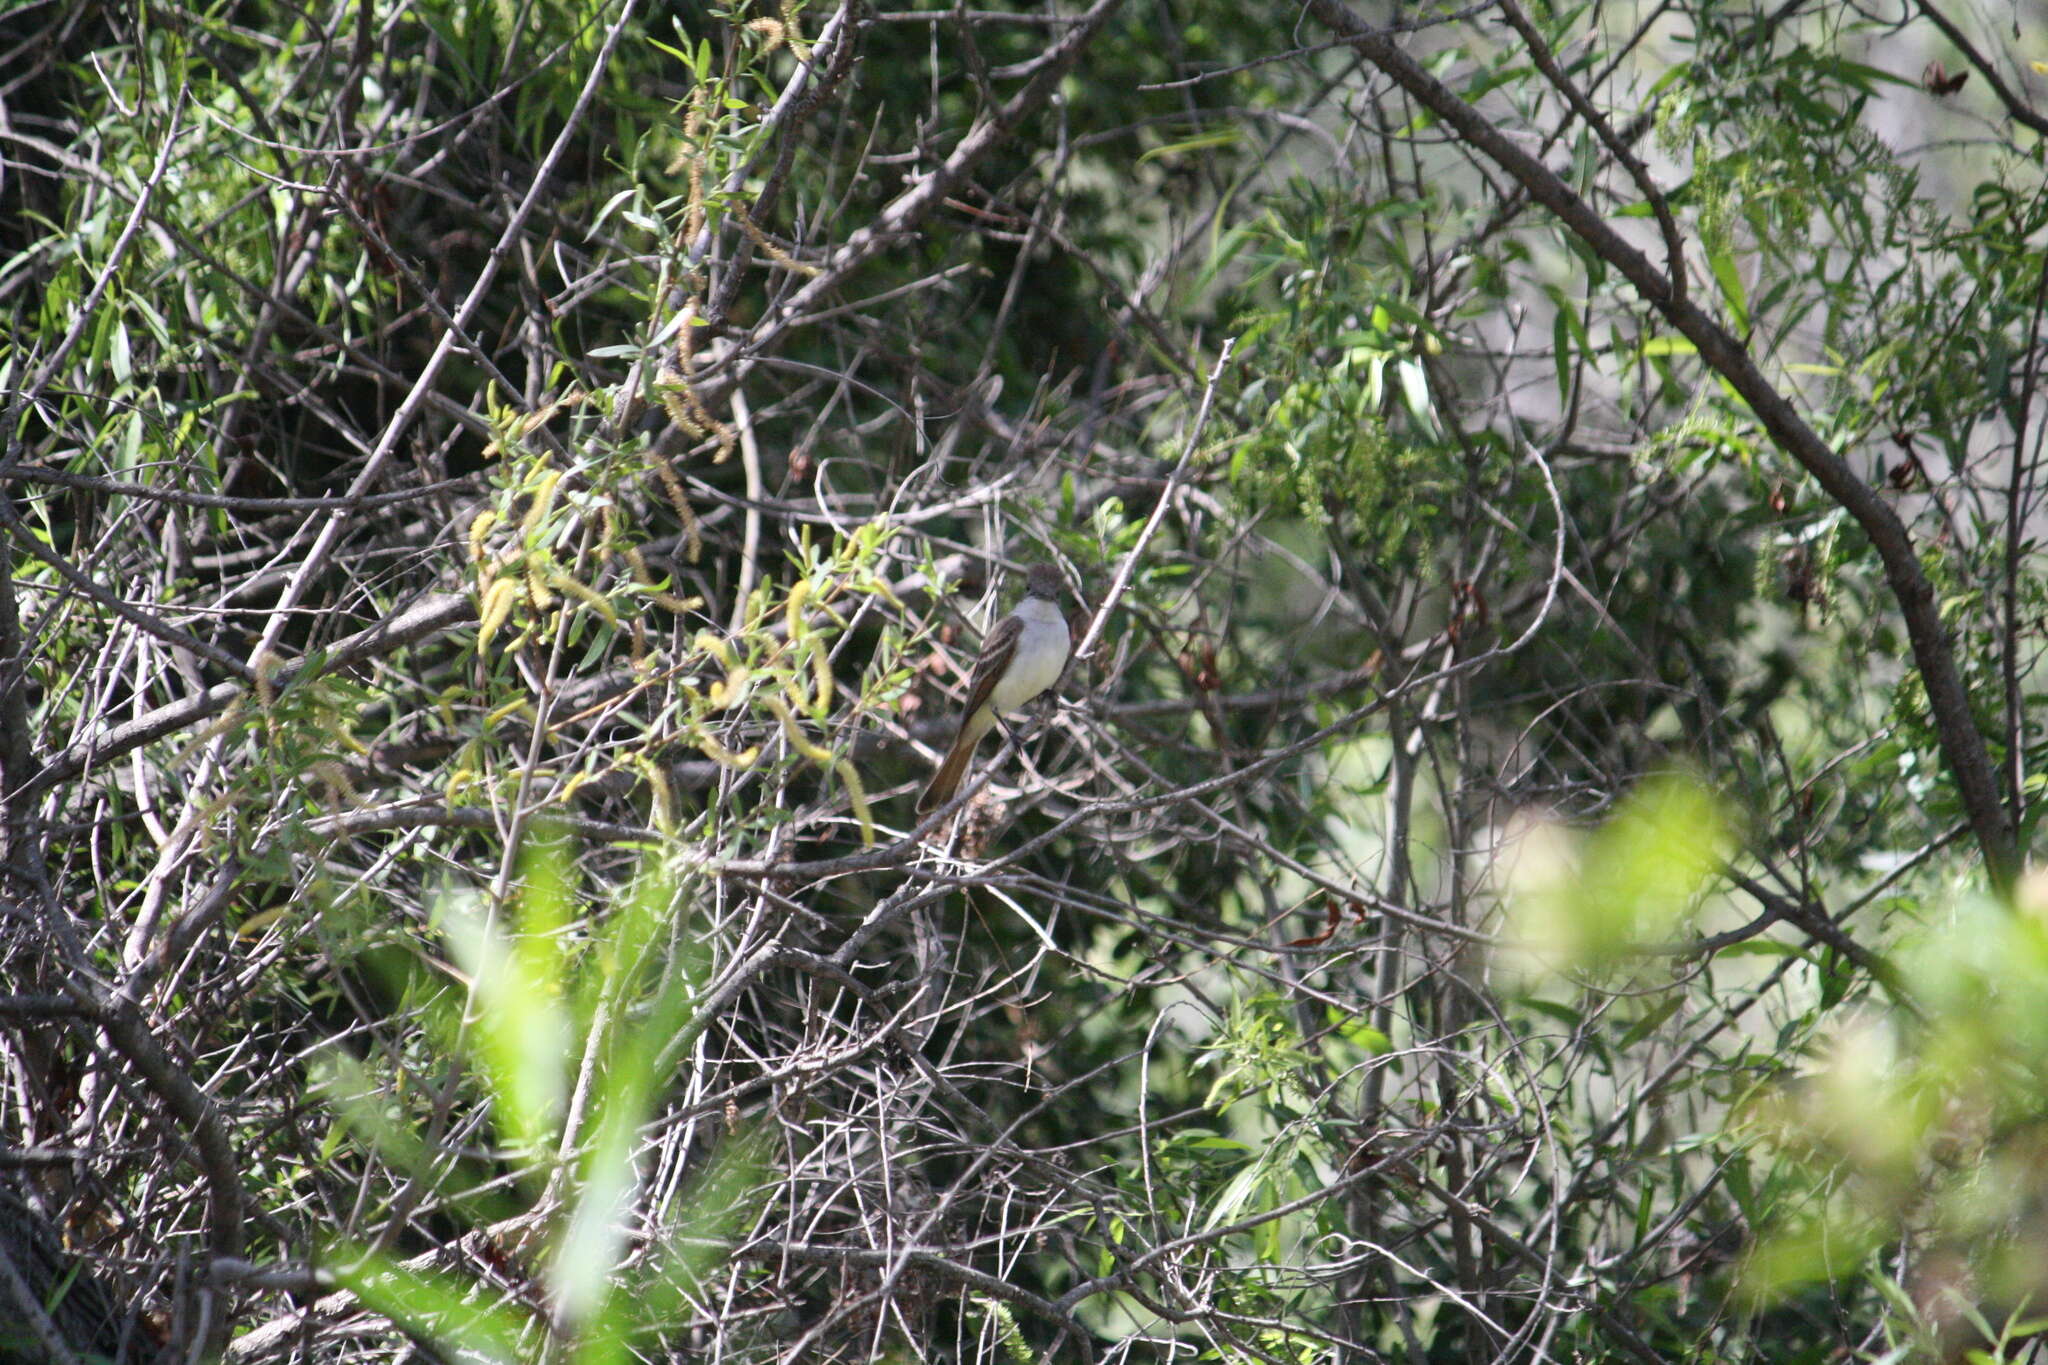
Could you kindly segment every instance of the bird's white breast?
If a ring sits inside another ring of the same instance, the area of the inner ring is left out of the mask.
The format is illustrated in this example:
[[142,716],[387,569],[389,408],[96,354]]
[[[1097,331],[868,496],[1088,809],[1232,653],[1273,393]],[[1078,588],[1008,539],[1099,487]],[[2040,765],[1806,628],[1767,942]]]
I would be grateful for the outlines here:
[[1056,682],[1065,665],[1070,641],[1066,621],[1056,603],[1037,598],[1026,598],[1014,611],[1022,624],[1010,668],[989,694],[995,709],[1006,713],[1022,706]]

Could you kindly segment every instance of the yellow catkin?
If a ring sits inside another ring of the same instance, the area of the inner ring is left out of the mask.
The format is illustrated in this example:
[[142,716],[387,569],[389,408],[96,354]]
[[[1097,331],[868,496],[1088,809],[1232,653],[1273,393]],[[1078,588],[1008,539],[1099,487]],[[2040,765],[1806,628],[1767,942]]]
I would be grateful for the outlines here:
[[891,606],[899,610],[907,610],[902,602],[897,598],[888,582],[877,574],[871,574],[858,585],[863,590],[880,597]]
[[243,921],[236,927],[235,936],[239,942],[252,942],[262,937],[267,929],[293,912],[297,907],[291,903],[258,913]]
[[713,684],[706,694],[707,703],[715,710],[725,710],[738,703],[751,676],[750,671],[743,665],[732,669],[723,681]]
[[666,837],[672,837],[676,831],[677,822],[673,795],[664,767],[660,762],[642,757],[635,764],[647,783],[651,794],[651,813],[656,830]]
[[554,605],[555,597],[548,587],[539,570],[529,563],[525,570],[524,579],[531,602],[538,611],[546,611]]
[[710,631],[703,631],[696,636],[693,642],[694,647],[710,656],[726,667],[731,668],[731,654],[725,641],[718,635]]
[[784,689],[789,699],[789,704],[795,714],[811,714],[813,709],[805,690],[801,672],[792,672],[784,681]]
[[712,93],[710,83],[704,81],[693,91],[690,109],[685,119],[683,135],[685,143],[694,147],[689,164],[689,185],[684,233],[685,243],[694,243],[704,224],[704,176],[708,147],[696,146],[706,121]]
[[486,714],[483,727],[487,730],[513,716],[522,716],[530,720],[536,717],[530,699],[524,697],[517,697],[505,703]]
[[[772,657],[779,662],[784,654],[799,655],[807,639],[808,622],[802,610],[811,593],[811,585],[806,581],[800,581],[793,586],[785,604],[784,619],[785,640]],[[805,691],[804,679],[794,672],[786,681],[784,685],[794,707],[801,712],[810,711],[810,703]]]
[[279,665],[279,658],[274,654],[266,650],[257,655],[251,662],[253,675],[260,706],[266,711],[274,707],[276,699],[274,676]]
[[478,640],[479,651],[487,646],[494,635],[510,616],[519,590],[518,584],[510,578],[494,581],[485,592],[479,611],[480,622]]
[[781,0],[779,11],[784,28],[783,37],[799,58],[806,62],[811,61],[812,44],[802,36],[798,20],[796,0]]
[[812,653],[813,670],[815,675],[816,711],[821,714],[829,710],[833,702],[835,683],[828,651],[820,644]]
[[673,357],[675,370],[685,380],[694,368],[695,329],[702,301],[698,295],[692,295],[684,303],[680,318]]
[[681,385],[664,382],[656,386],[663,407],[672,422],[687,435],[694,439],[701,439],[704,434],[682,398],[682,393],[687,390]]
[[489,532],[498,520],[498,513],[493,509],[485,509],[471,521],[468,531],[468,542],[472,559],[480,566],[486,564],[485,540]]
[[795,750],[810,761],[829,766],[835,759],[830,751],[812,742],[804,733],[794,714],[781,698],[770,694],[763,699],[764,703],[780,722],[785,736]]
[[701,735],[697,741],[698,750],[722,766],[739,769],[750,768],[758,756],[759,751],[757,746],[736,753],[728,749],[708,735]]
[[703,547],[699,522],[689,504],[682,484],[672,469],[664,462],[656,465],[656,472],[681,523],[686,540],[686,558],[691,565],[699,562]]
[[[645,587],[651,590],[649,596],[652,601],[666,609],[679,614],[687,612],[700,603],[695,599],[682,599],[656,588],[657,580],[646,564],[637,547],[628,546],[624,552],[637,580]],[[636,620],[636,630],[640,623]]]
[[[729,457],[737,441],[737,431],[709,412],[688,380],[695,368],[694,353],[696,321],[700,300],[692,296],[685,304],[677,337],[673,371],[656,384],[668,413],[686,433],[698,439],[711,434],[718,441],[713,463],[721,463]],[[678,400],[685,417],[677,418],[677,404],[670,403],[670,395]]]
[[563,408],[579,405],[588,397],[579,389],[572,387],[559,397],[515,421],[512,428],[514,436],[522,438],[548,421]]
[[620,623],[618,616],[606,598],[578,580],[566,574],[552,574],[547,581],[557,590],[584,603],[600,613],[610,625],[617,627]]
[[542,475],[533,493],[531,505],[521,524],[522,535],[530,539],[551,512],[557,488],[562,476],[559,471],[549,468]]
[[803,605],[812,592],[809,581],[799,581],[791,589],[785,608],[785,625],[789,642],[793,646],[803,641],[806,624],[803,614]]
[[736,202],[727,208],[734,221],[759,250],[790,271],[812,277],[822,274],[821,267],[796,260],[776,245],[756,223],[745,206]]
[[864,787],[852,763],[844,758],[836,762],[836,770],[846,787],[856,818],[860,822],[863,845],[872,846],[875,838],[873,822]]

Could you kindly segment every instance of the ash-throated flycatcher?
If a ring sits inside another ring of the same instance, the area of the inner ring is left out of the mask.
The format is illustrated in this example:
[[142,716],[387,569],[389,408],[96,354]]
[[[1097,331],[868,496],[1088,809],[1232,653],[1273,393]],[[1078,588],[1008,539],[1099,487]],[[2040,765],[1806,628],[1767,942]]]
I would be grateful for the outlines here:
[[969,680],[965,711],[948,753],[916,805],[921,816],[943,805],[953,797],[980,740],[995,725],[998,714],[1018,709],[1053,685],[1064,670],[1070,647],[1069,625],[1057,602],[1063,589],[1059,573],[1052,565],[1040,563],[1028,569],[1025,596],[989,633]]

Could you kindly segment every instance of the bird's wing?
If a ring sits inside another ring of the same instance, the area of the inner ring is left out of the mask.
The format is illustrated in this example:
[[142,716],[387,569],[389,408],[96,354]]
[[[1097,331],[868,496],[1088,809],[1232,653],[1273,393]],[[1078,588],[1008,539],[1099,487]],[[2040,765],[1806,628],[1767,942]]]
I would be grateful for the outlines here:
[[969,681],[967,701],[962,716],[963,725],[988,703],[993,690],[1008,668],[1023,627],[1023,621],[1013,613],[1005,616],[992,630],[986,639]]

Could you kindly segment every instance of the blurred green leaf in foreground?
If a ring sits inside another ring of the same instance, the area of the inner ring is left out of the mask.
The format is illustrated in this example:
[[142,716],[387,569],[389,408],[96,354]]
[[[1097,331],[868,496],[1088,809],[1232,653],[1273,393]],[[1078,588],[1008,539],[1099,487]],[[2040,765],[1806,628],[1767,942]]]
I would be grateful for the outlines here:
[[[334,1279],[415,1337],[465,1360],[610,1365],[680,1321],[729,1228],[754,1168],[745,1139],[728,1142],[699,1163],[695,1182],[661,1208],[652,1207],[643,1184],[643,1128],[692,1018],[698,971],[667,933],[678,898],[677,879],[648,865],[608,917],[579,902],[566,847],[544,838],[528,844],[515,890],[498,904],[473,889],[443,892],[439,916],[454,961],[443,969],[456,986],[411,981],[414,994],[425,993],[435,1041],[478,1087],[497,1141],[486,1156],[427,1150],[392,1114],[365,1066],[337,1047],[327,1055],[324,1088],[346,1131],[426,1187],[463,1196],[452,1202],[475,1211],[475,1231],[512,1291],[395,1257],[384,1248],[339,1241],[326,1254]],[[508,1202],[507,1186],[525,1193]]]

